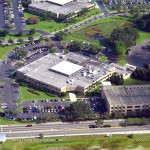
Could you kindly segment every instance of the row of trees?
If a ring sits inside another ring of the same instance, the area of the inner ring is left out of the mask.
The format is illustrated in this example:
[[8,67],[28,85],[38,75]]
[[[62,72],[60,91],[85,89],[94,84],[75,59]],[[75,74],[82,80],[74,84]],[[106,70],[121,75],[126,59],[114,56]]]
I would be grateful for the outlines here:
[[148,124],[148,119],[144,118],[127,118],[126,121],[127,125],[144,125]]
[[82,52],[91,54],[95,55],[99,53],[98,52],[102,51],[102,47],[97,45],[87,44],[83,44],[83,42],[73,41],[73,42],[69,44],[67,48],[71,51],[76,52]]
[[145,70],[140,68],[136,68],[136,70],[132,72],[131,77],[136,79],[143,80],[150,81],[150,70]]

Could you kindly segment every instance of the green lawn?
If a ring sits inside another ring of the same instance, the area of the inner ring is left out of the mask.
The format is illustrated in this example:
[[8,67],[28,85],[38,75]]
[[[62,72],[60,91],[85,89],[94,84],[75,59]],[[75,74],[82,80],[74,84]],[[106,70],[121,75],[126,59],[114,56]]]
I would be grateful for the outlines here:
[[128,22],[130,19],[131,18],[124,17],[114,16],[116,17],[106,18],[102,19],[94,22],[78,30],[71,33],[70,34],[70,35],[65,38],[64,41],[77,40],[75,39],[82,41],[86,41],[92,43],[98,44],[99,43],[98,39],[94,39],[93,37],[95,33],[100,33],[98,34],[105,38],[109,38],[110,35],[113,30],[114,29],[119,26],[121,26]]
[[142,40],[148,40],[149,39],[150,41],[150,33],[141,31],[139,31],[139,37],[136,42],[138,43],[136,44],[140,44],[144,41]]
[[20,93],[20,100],[23,101],[35,100],[39,100],[54,99],[58,99],[58,96],[52,95],[50,96],[45,93],[41,91],[36,90],[37,93],[39,93],[39,95],[34,94],[28,91],[28,89],[32,89],[31,88],[23,86],[21,86],[19,87]]
[[17,44],[13,44],[15,45],[7,46],[3,46],[5,47],[0,46],[0,60],[5,60],[5,58],[6,60],[5,55],[17,46]]
[[[137,134],[132,138],[128,138],[127,135],[114,135],[110,138],[108,138],[103,135],[97,135],[77,136],[66,137],[68,136],[57,137],[45,138],[43,140],[37,139],[27,139],[23,140],[17,139],[15,141],[7,140],[5,143],[1,144],[0,145],[0,149],[7,149],[16,150],[16,148],[19,148],[19,150],[47,150],[54,150],[52,149],[59,150],[97,150],[104,149],[117,150],[130,149],[134,149],[138,147],[141,147],[141,149],[146,149],[148,150],[150,146],[150,142],[146,141],[146,139],[148,140],[150,136],[150,134]],[[138,141],[138,139],[141,139],[141,141]]]
[[[10,40],[8,39],[16,40],[20,38],[23,39],[25,39],[29,37],[29,35],[24,34],[20,36],[15,35],[11,34],[9,34],[5,37],[3,38],[6,40]],[[35,37],[39,37],[41,34],[37,32],[31,36]]]
[[129,78],[124,81],[124,85],[137,85],[146,84],[150,84],[150,81],[144,81],[131,78]]
[[[26,25],[26,29],[30,29],[33,28],[37,30],[42,30],[47,32],[51,32],[59,30],[64,28],[68,26],[64,23],[58,23],[53,20],[46,21],[42,21],[42,20],[36,24],[30,25]],[[24,14],[25,16],[26,21],[30,16],[33,16],[38,17],[38,16],[30,14],[30,13],[25,12]]]
[[[36,15],[31,14],[27,12],[23,13],[25,14],[25,18],[26,20],[31,16],[37,17],[41,19],[41,21],[36,24],[32,25],[26,25],[26,29],[30,29],[32,28],[42,30],[48,32],[52,32],[60,30],[65,28],[74,23],[61,23],[63,22],[59,23],[61,22],[58,23],[53,20],[43,21],[42,22],[42,18]],[[75,23],[79,22],[87,18],[100,13],[100,10],[98,9],[93,10],[89,11],[86,15],[78,17],[76,17],[74,21],[75,21]]]

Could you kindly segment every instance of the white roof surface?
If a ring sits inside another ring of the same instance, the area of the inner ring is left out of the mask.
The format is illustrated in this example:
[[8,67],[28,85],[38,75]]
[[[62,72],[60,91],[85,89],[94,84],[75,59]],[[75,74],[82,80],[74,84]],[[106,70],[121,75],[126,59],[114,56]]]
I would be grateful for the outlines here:
[[52,67],[51,66],[51,70],[53,70],[57,72],[59,72],[63,74],[68,75],[68,76],[78,71],[83,68],[83,67],[73,63],[66,61],[64,61],[60,63]]
[[61,5],[63,5],[72,1],[74,0],[46,0],[49,2],[55,3]]

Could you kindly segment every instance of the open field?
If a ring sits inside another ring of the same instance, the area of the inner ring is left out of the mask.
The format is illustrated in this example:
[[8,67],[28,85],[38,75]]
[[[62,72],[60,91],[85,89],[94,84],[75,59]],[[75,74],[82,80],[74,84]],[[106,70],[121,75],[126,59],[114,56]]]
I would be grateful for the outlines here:
[[[60,30],[65,28],[74,23],[58,23],[53,20],[51,20],[43,21],[42,18],[36,15],[31,14],[27,12],[23,13],[25,14],[25,18],[26,20],[30,17],[32,16],[37,17],[41,19],[41,21],[36,24],[32,25],[26,25],[26,29],[30,29],[33,28],[37,30],[42,30],[48,32],[52,32]],[[76,23],[83,20],[96,14],[99,14],[100,13],[99,9],[94,9],[96,10],[92,10],[85,15],[78,17],[75,18],[74,21]]]
[[146,84],[150,84],[150,81],[144,81],[131,78],[129,78],[124,81],[124,85],[137,85]]
[[142,139],[146,139],[148,140],[150,136],[149,134],[137,134],[139,135],[134,135],[134,137],[132,138],[128,138],[127,135],[114,135],[110,138],[106,137],[103,135],[97,135],[83,136],[79,136],[65,137],[67,136],[62,137],[58,137],[44,138],[43,140],[39,139],[26,139],[22,140],[18,139],[14,140],[9,140],[4,143],[0,145],[0,149],[15,150],[19,147],[19,150],[99,150],[103,149],[116,150],[130,149],[141,148],[142,150],[146,149],[148,150],[150,146],[150,142]]
[[109,38],[110,35],[113,30],[114,29],[119,26],[121,26],[128,22],[129,20],[130,22],[130,19],[125,17],[114,16],[116,17],[105,18],[94,22],[84,27],[83,28],[73,32],[68,36],[64,39],[67,41],[71,40],[75,40],[73,39],[75,38],[79,40],[90,42],[92,42],[96,44],[100,43],[99,42],[99,40],[95,38],[94,37],[95,33],[99,33],[98,37],[100,35],[101,37],[99,38]]
[[22,101],[35,100],[39,100],[54,99],[58,99],[58,96],[53,95],[55,96],[51,95],[53,96],[50,96],[45,93],[41,91],[35,90],[38,94],[39,95],[31,93],[29,90],[30,88],[31,90],[31,88],[23,86],[21,86],[19,87],[20,93],[20,100]]
[[[116,27],[123,26],[123,25],[132,21],[133,20],[129,17],[113,16],[115,17],[106,18],[96,21],[82,28],[71,33],[67,36],[65,37],[64,41],[68,41],[72,40],[83,41],[89,42],[95,44],[99,44],[99,39],[105,38],[109,38],[109,37],[111,33]],[[139,32],[139,37],[136,42],[139,44],[142,43],[143,40],[150,39],[150,34],[146,32],[140,31]],[[103,45],[103,40],[100,40],[102,45]],[[98,35],[94,35],[97,33],[98,33]]]

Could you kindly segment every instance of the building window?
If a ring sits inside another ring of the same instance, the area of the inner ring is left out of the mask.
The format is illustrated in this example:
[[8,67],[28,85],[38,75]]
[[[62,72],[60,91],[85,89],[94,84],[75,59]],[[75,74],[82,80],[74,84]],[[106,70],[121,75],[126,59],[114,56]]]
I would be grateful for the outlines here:
[[127,112],[132,112],[132,110],[127,110]]
[[127,106],[127,108],[132,108],[132,106]]
[[135,106],[135,108],[140,108],[140,106]]

